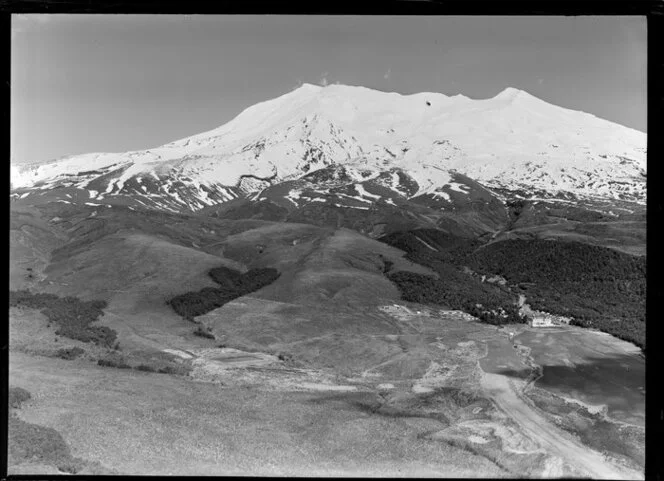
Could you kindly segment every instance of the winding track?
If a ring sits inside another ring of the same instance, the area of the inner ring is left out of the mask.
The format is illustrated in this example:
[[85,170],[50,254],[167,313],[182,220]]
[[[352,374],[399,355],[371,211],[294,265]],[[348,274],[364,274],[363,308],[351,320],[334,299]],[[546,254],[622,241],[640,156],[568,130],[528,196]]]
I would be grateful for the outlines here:
[[499,408],[520,426],[525,434],[549,453],[565,460],[565,462],[577,469],[580,473],[598,479],[645,479],[641,473],[614,465],[603,456],[577,441],[569,435],[551,423],[523,399],[520,389],[515,380],[503,375],[483,372],[481,381],[484,389],[491,397]]

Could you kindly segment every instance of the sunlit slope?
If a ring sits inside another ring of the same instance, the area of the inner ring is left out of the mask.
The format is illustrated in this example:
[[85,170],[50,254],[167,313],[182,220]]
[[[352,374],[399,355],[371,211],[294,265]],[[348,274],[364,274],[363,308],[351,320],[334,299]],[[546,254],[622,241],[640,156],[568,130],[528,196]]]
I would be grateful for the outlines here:
[[[366,357],[372,362],[391,350],[383,340],[352,339],[352,334],[382,336],[400,332],[393,320],[376,311],[376,306],[399,301],[399,292],[383,273],[388,268],[436,275],[426,269],[402,258],[403,252],[348,229],[334,229],[302,224],[244,220],[223,220],[193,216],[147,213],[118,208],[73,207],[51,202],[40,210],[42,222],[63,232],[63,241],[48,253],[48,265],[44,270],[44,279],[34,285],[34,290],[75,296],[85,300],[102,299],[109,303],[99,322],[117,331],[120,344],[129,348],[149,347],[154,349],[182,346],[180,338],[190,336],[195,326],[177,315],[166,302],[174,296],[216,285],[207,274],[213,267],[224,266],[241,271],[258,267],[274,267],[282,274],[276,282],[210,313],[215,331],[220,339],[258,348],[272,350],[323,335],[339,333],[344,340],[320,344],[328,356],[345,358],[351,363]],[[319,362],[316,358],[309,347],[301,351],[301,361]],[[11,247],[17,251],[23,248],[19,242]],[[195,320],[211,324],[204,316]]]
[[[215,243],[225,227],[231,233],[257,223],[249,221],[234,223],[233,227],[227,223],[193,219],[165,214],[141,213],[119,208],[72,207],[57,203],[50,203],[33,210],[36,220],[32,222],[50,230],[46,238],[53,235],[51,231],[61,233],[58,242],[47,246],[42,253],[40,275],[28,285],[15,282],[9,287],[13,289],[28,287],[35,292],[48,292],[63,296],[73,296],[86,300],[98,299],[107,301],[108,305],[100,322],[117,331],[122,346],[129,340],[137,345],[146,343],[156,349],[162,349],[158,341],[168,338],[173,339],[191,333],[193,327],[174,313],[166,303],[172,296],[214,284],[207,275],[208,270],[222,265],[242,269],[241,265],[216,253],[207,253],[199,246]],[[10,246],[11,257],[26,263],[25,251],[30,247],[29,239],[15,234]],[[23,225],[19,213],[12,210],[12,218],[17,226]],[[16,278],[24,270],[21,263]]]
[[[472,455],[462,448],[426,438],[428,433],[446,425],[432,419],[408,419],[382,415],[367,415],[367,410],[376,404],[374,393],[353,393],[346,398],[336,393],[285,392],[223,387],[215,383],[193,382],[172,376],[112,369],[15,353],[10,358],[10,378],[39,399],[21,413],[33,422],[56,429],[61,433],[75,455],[116,468],[121,474],[203,476],[391,476],[398,472],[424,477],[472,477],[479,473],[497,478],[506,472],[486,458]],[[11,473],[18,468],[10,465]]]
[[349,166],[358,182],[398,169],[413,177],[416,188],[411,196],[444,192],[445,186],[453,186],[455,171],[493,188],[525,189],[532,193],[540,190],[552,196],[562,192],[581,197],[617,199],[645,202],[646,134],[584,113],[555,106],[512,87],[489,99],[474,99],[428,92],[404,95],[345,85],[315,86],[306,84],[291,92],[248,108],[231,121],[212,130],[146,150],[121,153],[95,153],[73,156],[11,169],[13,188],[75,186],[88,191],[90,199],[133,198],[150,207],[170,211],[185,209],[193,211],[255,193],[275,183],[295,179],[332,165]]
[[[197,319],[210,327],[223,342],[255,349],[287,352],[296,358],[316,366],[357,369],[369,367],[398,353],[388,336],[402,333],[402,327],[391,318],[376,310],[377,306],[399,302],[400,295],[397,289],[382,273],[391,263],[399,270],[408,270],[431,275],[435,274],[402,258],[403,252],[380,243],[347,229],[334,230],[288,224],[283,224],[244,232],[228,238],[225,252],[228,256],[249,261],[251,266],[274,266],[282,273],[278,280],[261,290],[231,302]],[[426,367],[425,356],[414,353],[407,361],[410,371],[421,374]],[[250,252],[248,245],[261,245],[262,253]]]
[[10,289],[20,289],[32,286],[41,278],[43,269],[48,265],[51,251],[66,242],[66,234],[58,227],[49,223],[42,218],[39,211],[33,207],[23,205],[12,209],[10,216],[10,230],[9,235],[10,253]]

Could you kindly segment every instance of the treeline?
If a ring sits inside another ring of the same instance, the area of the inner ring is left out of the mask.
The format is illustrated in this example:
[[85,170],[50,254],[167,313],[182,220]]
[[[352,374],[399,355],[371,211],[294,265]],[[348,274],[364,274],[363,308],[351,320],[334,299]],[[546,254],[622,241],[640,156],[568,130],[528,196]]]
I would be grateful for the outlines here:
[[400,271],[387,276],[399,289],[403,300],[411,302],[442,305],[449,308],[466,312],[489,324],[498,325],[523,322],[520,316],[514,299],[507,293],[494,286],[483,284],[462,273],[458,276],[437,278],[409,272]]
[[237,298],[257,290],[274,282],[281,274],[274,268],[262,268],[252,269],[245,273],[240,272],[224,267],[218,267],[210,270],[208,274],[220,287],[207,287],[200,290],[179,295],[169,300],[168,303],[179,315],[188,320],[193,320],[193,318],[207,313]]
[[471,265],[479,268],[486,269],[510,279],[517,283],[539,282],[545,280],[556,282],[581,284],[591,282],[610,281],[623,286],[622,291],[638,296],[645,295],[646,262],[644,258],[626,254],[608,248],[572,242],[564,242],[535,239],[529,240],[516,239],[493,243],[477,250],[467,258]]
[[[549,241],[540,239],[503,241],[485,245],[478,239],[469,239],[430,229],[419,229],[387,235],[379,240],[406,251],[409,260],[428,267],[441,275],[439,279],[400,272],[387,275],[398,286],[405,300],[445,304],[477,316],[476,311],[494,310],[498,305],[507,311],[510,319],[516,320],[514,301],[519,293],[524,293],[530,306],[534,309],[574,318],[573,324],[596,328],[645,348],[645,319],[646,265],[645,258],[632,256],[611,249],[574,242]],[[477,275],[469,275],[470,271],[487,276],[500,275],[509,282],[505,288],[480,282]],[[485,322],[501,321],[484,313]],[[477,308],[475,304],[481,304],[484,308]]]
[[383,237],[378,240],[407,252],[406,258],[416,263],[430,268],[438,274],[440,278],[400,271],[386,275],[399,289],[403,299],[412,302],[442,305],[452,309],[461,310],[470,314],[487,323],[497,325],[524,322],[518,313],[517,298],[506,288],[493,284],[481,282],[480,278],[470,275],[463,270],[463,260],[480,245],[480,241],[445,233],[434,229],[420,229],[412,231],[394,233]]
[[536,309],[574,318],[577,325],[596,328],[644,348],[645,343],[646,258],[628,255],[611,249],[573,242],[558,242],[534,239],[536,240],[511,240],[490,244],[470,255],[466,261],[471,268],[479,272],[498,274],[525,291],[529,304]]
[[85,342],[91,342],[111,348],[117,337],[117,332],[105,326],[90,326],[103,314],[103,309],[107,307],[107,302],[102,300],[84,301],[72,296],[62,297],[53,294],[43,293],[32,293],[27,290],[10,291],[9,300],[10,307],[25,307],[38,309],[52,322],[56,323],[58,327],[55,334]]

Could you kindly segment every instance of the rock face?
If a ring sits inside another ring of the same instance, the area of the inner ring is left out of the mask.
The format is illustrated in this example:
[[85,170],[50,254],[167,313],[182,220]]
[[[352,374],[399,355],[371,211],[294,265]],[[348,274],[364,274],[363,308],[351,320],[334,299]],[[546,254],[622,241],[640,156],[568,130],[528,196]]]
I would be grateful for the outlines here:
[[375,204],[397,204],[406,199],[439,209],[511,195],[528,198],[621,200],[645,204],[646,195],[646,134],[584,113],[553,106],[523,91],[509,88],[491,99],[475,100],[460,95],[449,97],[435,92],[404,95],[342,85],[322,87],[306,84],[290,93],[250,107],[222,127],[147,150],[122,153],[91,153],[11,169],[13,193],[65,187],[86,191],[89,203],[116,203],[175,211],[195,211],[242,198],[271,200],[291,210],[306,203],[329,202],[365,211]]

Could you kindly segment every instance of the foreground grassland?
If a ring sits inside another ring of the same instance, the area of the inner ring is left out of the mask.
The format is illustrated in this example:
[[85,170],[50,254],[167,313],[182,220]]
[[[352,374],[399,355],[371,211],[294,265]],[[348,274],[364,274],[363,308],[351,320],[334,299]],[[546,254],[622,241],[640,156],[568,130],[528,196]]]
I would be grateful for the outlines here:
[[[430,311],[418,306],[384,306],[375,313],[397,323],[401,332],[381,337],[386,346],[383,359],[343,374],[331,368],[298,367],[280,355],[222,347],[202,347],[206,339],[194,337],[187,347],[164,349],[163,356],[175,356],[191,369],[178,375],[98,366],[85,356],[72,360],[48,358],[48,351],[32,352],[19,341],[10,356],[10,383],[32,394],[16,411],[9,437],[16,453],[34,435],[58,446],[54,454],[30,459],[52,469],[111,471],[128,474],[233,475],[353,475],[462,477],[567,476],[632,479],[642,478],[638,452],[643,431],[633,424],[631,443],[604,449],[590,438],[593,429],[602,426],[605,434],[615,437],[623,427],[612,423],[612,406],[593,421],[591,404],[584,424],[558,426],[554,419],[569,404],[552,392],[533,385],[533,361],[551,363],[524,349],[532,332],[521,324],[514,348],[506,330],[474,322],[453,311]],[[583,338],[566,340],[567,350],[581,342],[602,350],[602,343],[577,328],[569,328]],[[9,472],[19,472],[29,466],[26,456],[13,458]],[[338,348],[353,350],[350,336],[327,339]],[[13,310],[12,323],[24,326],[29,311]],[[140,353],[128,350],[118,353],[135,365]],[[358,335],[360,344],[371,342],[373,335]],[[21,340],[16,327],[11,334]]]
[[[256,474],[271,475],[336,474],[381,474],[385,476],[400,472],[425,476],[471,476],[478,471],[500,476],[502,470],[487,460],[468,455],[465,450],[434,441],[417,440],[425,423],[416,420],[400,422],[391,417],[373,415],[361,404],[374,402],[373,394],[355,394],[340,398],[335,393],[281,392],[226,388],[210,383],[197,383],[173,377],[68,364],[64,361],[52,362],[19,354],[12,357],[12,379],[34,390],[37,401],[21,413],[36,423],[56,429],[62,433],[76,455],[88,459],[101,459],[106,466],[117,466],[123,473],[142,474]],[[70,412],[73,402],[77,412]]]
[[[12,452],[10,473],[115,472],[122,474],[437,476],[643,478],[643,443],[642,408],[645,394],[634,381],[643,377],[643,360],[638,353],[625,360],[628,343],[610,344],[594,331],[577,328],[532,331],[523,324],[505,324],[505,316],[481,309],[486,321],[499,321],[500,326],[483,323],[463,312],[408,303],[386,274],[406,272],[447,283],[446,270],[405,259],[403,251],[350,230],[253,220],[231,220],[126,211],[114,208],[70,207],[52,203],[44,206],[45,224],[14,237],[12,290],[28,289],[51,306],[22,301],[10,308],[10,386],[31,394],[14,409],[9,435]],[[478,277],[454,266],[456,279],[465,282],[486,306],[516,297],[515,287],[483,284]],[[176,312],[168,300],[204,290],[223,293],[211,303],[190,304],[194,324]],[[105,327],[116,336],[112,344],[66,334],[60,320],[86,333],[88,328]],[[64,315],[80,312],[81,316],[52,318],[48,309],[61,307]],[[222,275],[215,280],[207,273],[222,265]],[[42,446],[34,454],[26,446]]]

